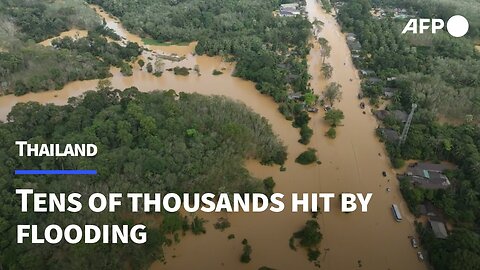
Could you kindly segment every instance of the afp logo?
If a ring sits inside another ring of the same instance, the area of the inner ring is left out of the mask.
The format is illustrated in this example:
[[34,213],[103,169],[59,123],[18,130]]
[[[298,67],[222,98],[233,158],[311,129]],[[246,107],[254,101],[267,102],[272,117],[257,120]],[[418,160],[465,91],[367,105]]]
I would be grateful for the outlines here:
[[[410,19],[407,24],[403,29],[402,34],[410,32],[414,34],[422,34],[431,28],[431,33],[435,34],[439,30],[443,29],[445,25],[444,21],[441,19],[429,19],[421,18],[419,19]],[[469,24],[466,18],[460,15],[455,15],[448,20],[446,25],[448,33],[454,37],[463,37],[467,33],[469,28]]]

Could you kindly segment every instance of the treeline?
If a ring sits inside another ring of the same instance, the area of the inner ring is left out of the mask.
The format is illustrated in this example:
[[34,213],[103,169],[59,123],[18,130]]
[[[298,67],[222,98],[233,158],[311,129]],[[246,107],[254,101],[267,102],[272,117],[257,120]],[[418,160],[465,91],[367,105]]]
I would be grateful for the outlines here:
[[316,267],[321,268],[319,257],[320,257],[321,253],[319,249],[319,246],[323,237],[323,236],[320,230],[320,227],[316,219],[311,219],[306,222],[304,227],[300,230],[294,233],[292,237],[290,238],[289,243],[291,249],[296,250],[295,244],[295,240],[298,239],[301,247],[307,250],[307,254],[309,262],[313,262]]
[[95,32],[90,32],[87,37],[74,40],[70,37],[66,37],[58,39],[54,39],[52,42],[52,46],[57,49],[64,49],[82,54],[90,54],[94,56],[102,62],[108,67],[112,66],[121,67],[126,64],[135,60],[142,52],[142,48],[136,43],[128,41],[124,47],[115,42],[108,42],[107,38]]
[[[5,269],[145,269],[155,260],[161,258],[161,245],[172,242],[172,233],[189,228],[189,222],[176,215],[163,215],[158,218],[144,215],[133,215],[127,212],[93,214],[86,209],[74,214],[64,213],[20,213],[20,196],[15,194],[16,188],[33,188],[39,192],[80,192],[86,196],[94,192],[214,192],[265,192],[263,183],[252,178],[242,164],[246,158],[255,158],[266,164],[278,163],[282,165],[286,158],[285,148],[274,135],[267,121],[254,113],[244,105],[221,97],[206,97],[196,94],[176,94],[172,90],[167,92],[141,93],[134,87],[123,91],[110,89],[108,84],[104,84],[96,91],[86,92],[82,98],[71,98],[67,106],[41,105],[33,102],[17,104],[8,116],[8,122],[0,125],[0,209],[0,266]],[[146,222],[149,228],[147,244],[103,245],[70,245],[63,243],[56,245],[46,245],[16,244],[16,224],[39,224],[39,232],[47,224],[129,224]],[[19,157],[15,142],[20,138],[35,143],[95,143],[100,151],[95,158]],[[13,177],[12,171],[19,168],[38,169],[97,169],[98,175],[90,177],[84,176],[38,176]],[[196,218],[192,224],[200,222]]]
[[181,42],[198,41],[196,48],[196,54],[219,55],[229,60],[237,62],[234,75],[243,78],[256,82],[257,89],[262,93],[273,97],[275,101],[283,105],[281,111],[287,118],[304,117],[305,112],[304,108],[294,108],[294,101],[288,99],[288,92],[308,93],[312,91],[308,85],[309,77],[306,58],[310,48],[308,42],[311,26],[307,19],[300,17],[276,17],[272,14],[284,1],[229,0],[175,1],[166,0],[135,2],[127,0],[112,1],[106,0],[89,0],[88,2],[100,5],[107,11],[120,18],[122,22],[129,30],[142,36],[152,38],[161,42]]
[[430,251],[429,256],[433,265],[436,270],[450,270],[463,269],[475,270],[479,269],[480,263],[480,238],[479,234],[469,230],[460,229],[456,230],[446,239],[437,239],[434,235],[431,230],[427,230],[419,226],[417,228],[422,238],[422,244],[426,249]]
[[374,5],[400,7],[407,9],[408,12],[418,14],[419,17],[424,18],[441,18],[446,22],[449,18],[455,15],[461,15],[467,18],[470,24],[468,33],[467,34],[469,37],[478,38],[480,37],[480,20],[477,15],[480,11],[480,6],[476,0],[462,0],[458,1],[452,0],[444,0],[440,1],[432,0],[372,0]]
[[100,5],[107,11],[120,18],[123,24],[131,31],[145,37],[150,37],[161,42],[187,42],[197,40],[196,52],[200,54],[228,56],[233,56],[233,60],[238,62],[235,74],[258,83],[258,89],[264,93],[273,96],[277,102],[286,101],[288,87],[295,91],[307,92],[308,76],[306,62],[306,56],[309,52],[308,39],[310,32],[310,23],[302,17],[289,18],[272,16],[273,10],[278,9],[281,1],[229,0],[178,1],[174,2],[168,0],[152,1],[137,3],[126,0],[115,1],[103,0],[89,0],[88,2]]
[[[426,190],[413,186],[406,180],[401,180],[401,190],[411,210],[415,213],[419,204],[429,201],[442,210],[456,227],[447,240],[435,239],[430,229],[419,227],[422,244],[428,251],[430,262],[437,269],[476,269],[480,252],[479,240],[480,218],[480,127],[475,124],[480,116],[480,92],[479,55],[474,50],[471,40],[464,38],[453,38],[445,34],[438,34],[428,39],[426,43],[416,44],[416,40],[400,34],[404,21],[397,22],[391,18],[373,19],[370,14],[371,2],[367,0],[353,0],[346,3],[341,9],[338,17],[345,31],[354,32],[362,46],[359,58],[355,60],[356,65],[362,69],[373,71],[381,82],[368,80],[373,75],[367,75],[362,90],[375,104],[382,94],[384,86],[397,89],[387,110],[401,110],[409,112],[413,102],[418,105],[405,143],[399,146],[397,141],[387,143],[387,149],[395,168],[404,165],[404,160],[449,161],[457,165],[458,169],[448,173],[452,186],[445,190]],[[383,123],[386,127],[401,133],[404,124],[393,117],[386,117]],[[447,116],[463,120],[464,124],[457,126],[439,124],[437,120],[439,115]]]
[[[91,8],[89,8],[82,0],[57,1],[41,0],[32,1],[23,0],[1,0],[0,5],[0,35],[12,30],[10,34],[16,38],[26,41],[30,39],[35,42],[39,42],[56,36],[60,33],[74,28],[92,30],[100,24],[100,19]],[[9,27],[13,24],[13,28]]]
[[0,73],[5,80],[0,87],[1,94],[10,94],[21,95],[31,92],[36,92],[54,89],[60,89],[69,81],[103,78],[110,76],[110,66],[116,66],[121,68],[136,58],[141,52],[141,48],[135,43],[130,42],[124,47],[115,42],[108,42],[106,38],[100,35],[96,32],[89,32],[88,37],[82,38],[75,40],[69,37],[60,38],[52,41],[53,48],[36,45],[29,45],[12,48],[7,52],[0,52]]
[[[130,62],[140,54],[141,50],[137,44],[129,42],[124,47],[114,42],[108,42],[105,36],[119,41],[117,35],[103,25],[93,10],[81,1],[23,1],[4,1],[0,3],[0,26],[0,36],[2,40],[0,46],[0,76],[2,80],[0,87],[0,94],[10,94],[21,95],[31,92],[36,92],[54,89],[60,89],[67,83],[73,81],[110,77],[110,66],[115,66],[126,69]],[[72,28],[81,28],[89,30],[88,37],[75,40],[69,37],[53,41],[53,48],[37,45],[31,41],[37,42],[55,36]]]
[[109,77],[109,67],[99,60],[90,54],[82,54],[67,50],[58,50],[37,45],[31,46],[22,46],[17,48],[13,48],[7,52],[0,52],[0,74],[4,80],[0,88],[0,94],[9,94],[22,95],[31,92],[37,92],[52,89],[61,89],[67,82],[75,80],[82,80],[106,77]]
[[[401,99],[401,103],[407,111],[413,102],[419,103],[420,107],[453,119],[463,119],[468,115],[473,115],[475,119],[480,119],[480,109],[478,100],[480,100],[480,75],[478,71],[480,64],[480,55],[475,51],[473,41],[466,38],[455,38],[446,33],[440,33],[429,36],[420,41],[420,37],[406,35],[402,35],[401,31],[406,22],[388,17],[381,19],[373,19],[370,13],[371,3],[367,0],[348,1],[341,9],[338,17],[344,31],[355,33],[362,46],[360,57],[355,59],[355,64],[361,69],[374,71],[375,76],[379,77],[382,81],[373,83],[366,81],[362,87],[364,94],[372,99],[372,103],[376,104],[383,93],[384,87],[400,88],[394,97],[394,101]],[[400,82],[395,80],[387,82],[387,78],[398,77],[402,75]]]
[[[451,189],[434,191],[417,189],[408,200],[414,211],[418,205],[422,203],[426,200],[433,202],[436,206],[442,208],[446,215],[458,224],[472,228],[479,226],[480,210],[480,199],[479,195],[480,181],[480,128],[473,125],[463,125],[458,127],[446,125],[441,125],[432,121],[425,120],[420,122],[418,118],[427,116],[420,112],[416,121],[412,124],[405,144],[400,147],[395,143],[388,143],[387,147],[393,159],[409,159],[439,161],[447,160],[458,165],[458,170],[451,171],[449,175],[453,186]],[[390,128],[396,128],[393,121],[385,124]],[[411,189],[409,185],[407,191]]]

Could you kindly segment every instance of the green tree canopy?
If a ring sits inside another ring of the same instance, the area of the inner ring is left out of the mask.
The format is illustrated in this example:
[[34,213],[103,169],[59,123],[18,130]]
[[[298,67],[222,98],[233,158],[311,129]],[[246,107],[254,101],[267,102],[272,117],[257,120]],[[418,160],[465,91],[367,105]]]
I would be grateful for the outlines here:
[[330,104],[332,107],[335,101],[340,101],[342,97],[341,85],[335,82],[331,82],[333,83],[328,84],[324,92],[323,93],[325,100],[330,103]]
[[333,127],[335,127],[340,124],[343,119],[344,119],[344,112],[338,109],[332,109],[328,111],[327,111],[324,117],[325,121],[326,121]]

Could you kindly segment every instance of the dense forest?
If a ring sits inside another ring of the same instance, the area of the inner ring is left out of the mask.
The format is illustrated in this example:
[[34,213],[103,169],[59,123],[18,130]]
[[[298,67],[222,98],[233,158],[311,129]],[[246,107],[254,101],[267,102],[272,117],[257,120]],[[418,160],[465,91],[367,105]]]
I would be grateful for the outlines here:
[[[118,17],[126,28],[148,40],[177,43],[197,41],[196,54],[221,55],[226,61],[237,61],[234,75],[256,82],[256,87],[261,93],[272,96],[280,105],[280,110],[288,120],[297,120],[295,126],[301,129],[301,143],[308,144],[313,131],[307,126],[309,118],[305,108],[293,100],[288,99],[288,93],[313,94],[308,84],[310,77],[308,73],[306,57],[310,49],[309,39],[311,25],[304,16],[288,17],[274,16],[273,12],[278,9],[281,3],[293,1],[278,0],[260,1],[251,0],[179,1],[162,0],[154,1],[128,1],[89,0],[88,3],[98,4],[108,12]],[[0,86],[0,94],[14,94],[19,95],[51,89],[61,89],[67,82],[108,77],[111,65],[119,67],[124,75],[131,75],[131,64],[136,55],[132,53],[126,55],[125,51],[134,52],[134,46],[125,50],[114,42],[107,42],[101,37],[115,37],[114,33],[104,26],[91,8],[80,0],[70,1],[13,1],[3,0],[0,9],[0,22],[4,24],[4,29],[0,29],[0,36],[5,37],[8,42],[0,46],[0,73],[5,79]],[[54,49],[34,45],[31,41],[38,42],[72,28],[87,29],[90,34],[88,38],[77,41],[70,40],[54,43]],[[304,0],[299,3],[304,6]]]
[[100,5],[106,10],[119,18],[127,29],[142,36],[152,38],[161,42],[178,42],[199,41],[195,51],[200,54],[228,56],[233,56],[233,60],[237,61],[236,75],[257,82],[257,88],[263,93],[271,95],[277,101],[286,101],[288,86],[295,92],[306,92],[309,77],[307,72],[306,59],[309,50],[308,39],[310,32],[310,23],[302,17],[274,17],[271,12],[277,9],[282,1],[229,0],[177,1],[164,0],[135,2],[127,0],[114,1],[104,0],[89,0],[88,2]]
[[[343,7],[338,17],[345,31],[350,32],[355,32],[362,46],[361,60],[356,59],[356,64],[362,69],[374,71],[376,75],[385,81],[378,83],[365,83],[363,87],[364,93],[372,99],[372,103],[376,104],[383,93],[383,87],[394,87],[402,90],[393,98],[408,110],[413,102],[421,104],[420,108],[452,118],[462,120],[468,115],[473,115],[475,119],[480,119],[480,54],[474,50],[474,43],[471,39],[463,38],[455,38],[444,32],[434,35],[409,35],[401,35],[401,30],[405,24],[405,20],[389,18],[377,19],[373,18],[369,12],[372,7],[368,1],[353,1]],[[387,77],[401,77],[399,81],[386,82]]]
[[480,2],[477,0],[462,0],[458,1],[454,0],[372,0],[373,4],[383,6],[402,7],[410,11],[410,13],[417,13],[419,17],[426,18],[434,18],[432,17],[440,18],[446,21],[453,15],[461,14],[462,16],[466,17],[470,25],[468,36],[475,38],[480,38],[480,19],[478,15],[480,12]]
[[[164,0],[135,2],[128,0],[111,1],[107,0],[88,0],[88,2],[100,5],[107,11],[119,18],[127,29],[146,38],[152,38],[160,42],[181,42],[198,41],[196,48],[196,54],[219,55],[228,60],[232,60],[237,62],[234,75],[243,78],[256,82],[257,89],[262,93],[272,96],[281,106],[281,112],[290,120],[297,118],[306,118],[306,113],[303,107],[295,107],[295,102],[287,98],[289,93],[293,92],[308,93],[312,92],[308,84],[309,78],[307,67],[306,57],[310,49],[309,40],[311,24],[302,16],[290,17],[273,16],[273,11],[279,8],[280,4],[287,1],[270,0],[266,1],[248,0],[228,0],[176,1]],[[310,137],[302,134],[302,142],[307,143]],[[308,128],[305,123],[304,134]]]
[[[28,1],[24,0],[16,1],[1,0],[0,5],[0,76],[2,80],[0,87],[0,94],[9,94],[22,95],[29,92],[35,92],[53,89],[61,89],[66,83],[71,81],[110,77],[110,65],[121,67],[126,65],[141,52],[137,44],[129,43],[124,48],[115,42],[107,42],[106,37],[117,39],[116,35],[103,26],[100,19],[90,7],[80,0],[68,1]],[[59,35],[62,32],[74,28],[89,30],[89,37],[74,41],[70,37],[54,44],[54,47],[45,47],[34,43]]]
[[0,33],[2,43],[10,42],[14,39],[19,39],[25,41],[32,40],[35,42],[39,42],[43,40],[57,36],[61,32],[74,28],[91,30],[98,26],[101,22],[99,18],[92,9],[87,6],[84,1],[79,0],[59,1],[55,1],[39,0],[35,1],[19,0],[1,0],[0,3]]
[[[472,38],[453,38],[445,33],[420,38],[400,34],[405,21],[387,17],[379,19],[373,18],[370,12],[373,3],[368,0],[351,0],[341,7],[338,17],[345,32],[354,32],[362,46],[359,58],[355,59],[355,64],[361,69],[372,70],[381,81],[373,82],[366,77],[362,86],[363,92],[375,106],[383,94],[384,87],[392,87],[397,89],[386,110],[397,110],[410,111],[413,102],[418,105],[406,142],[400,146],[397,142],[386,142],[388,151],[395,167],[404,166],[404,160],[450,161],[459,167],[448,173],[453,186],[446,190],[425,190],[411,185],[408,180],[401,180],[401,190],[411,210],[415,213],[419,204],[429,201],[442,210],[455,227],[447,240],[434,238],[430,229],[419,226],[423,246],[427,249],[431,264],[437,269],[478,269],[480,253],[480,128],[477,123],[480,116],[480,55],[474,51]],[[386,117],[383,124],[388,128],[401,132],[404,124],[393,117]],[[458,125],[440,124],[437,119],[440,115],[460,120],[464,124]],[[437,3],[436,7],[450,13],[457,9],[440,0],[443,4]],[[391,7],[396,1],[372,1],[378,5]],[[410,12],[425,12],[411,9]]]
[[[285,148],[273,134],[267,121],[254,113],[244,105],[219,96],[207,97],[195,94],[177,94],[172,90],[167,92],[141,93],[134,87],[123,91],[110,89],[107,83],[97,91],[89,91],[81,98],[72,98],[66,106],[42,105],[33,102],[17,104],[9,115],[7,123],[0,125],[0,176],[0,266],[4,269],[142,269],[161,256],[160,246],[171,241],[169,233],[182,228],[174,224],[182,224],[182,220],[172,214],[153,219],[163,221],[162,225],[156,224],[149,226],[149,242],[144,245],[82,245],[16,245],[16,224],[64,224],[130,224],[152,219],[122,214],[94,214],[86,210],[76,214],[62,213],[52,213],[41,215],[33,213],[20,213],[20,197],[14,193],[16,188],[33,188],[37,191],[58,192],[81,192],[87,195],[94,192],[184,192],[265,192],[263,183],[251,177],[242,164],[246,158],[255,158],[265,164],[283,164],[286,158]],[[100,151],[95,158],[35,158],[19,157],[15,141],[21,138],[32,143],[95,143]],[[13,177],[12,171],[19,168],[38,169],[98,169],[98,176],[37,176]]]

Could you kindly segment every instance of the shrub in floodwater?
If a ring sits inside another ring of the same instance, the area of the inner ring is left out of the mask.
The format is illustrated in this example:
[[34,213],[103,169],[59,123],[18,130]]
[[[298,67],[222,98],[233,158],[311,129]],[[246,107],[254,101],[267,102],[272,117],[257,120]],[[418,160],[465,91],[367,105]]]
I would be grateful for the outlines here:
[[216,76],[219,75],[223,74],[223,72],[218,70],[214,69],[212,73],[212,74]]
[[138,61],[138,65],[140,66],[141,70],[145,64],[145,61],[143,59],[139,59]]
[[186,232],[186,231],[190,230],[190,224],[189,220],[187,216],[186,215],[183,219],[182,224],[182,231],[184,235]]
[[294,161],[298,163],[304,165],[310,164],[317,161],[316,150],[312,148],[309,148],[308,150],[300,154]]
[[323,236],[320,231],[320,228],[317,221],[315,220],[311,220],[307,221],[303,229],[293,234],[294,237],[300,239],[300,245],[307,248],[312,248],[317,246],[321,241],[323,237]]
[[230,222],[226,219],[225,218],[221,218],[214,224],[214,228],[220,230],[220,231],[224,231],[225,229],[230,227],[231,226]]
[[132,69],[130,65],[126,63],[123,63],[121,66],[120,72],[125,76],[129,76],[133,75],[133,73]]
[[274,193],[274,190],[273,190],[276,184],[272,177],[269,177],[263,180],[264,187],[266,194],[270,196],[271,195]]
[[290,236],[289,243],[290,250],[291,249],[295,251],[296,251],[295,242],[294,243],[295,239],[295,238],[293,235],[291,238]]
[[147,68],[147,72],[150,73],[154,72],[153,71],[153,67],[151,63],[149,62],[146,67]]
[[336,137],[336,131],[334,127],[330,127],[328,131],[326,132],[326,136],[332,139],[335,139]]
[[178,67],[178,66],[173,69],[175,75],[178,75],[185,76],[189,75],[189,69],[185,67]]
[[200,234],[205,234],[206,232],[206,230],[204,226],[205,220],[201,218],[195,217],[191,225],[191,229],[193,233],[197,235]]
[[294,247],[294,238],[300,239],[300,245],[307,249],[308,260],[312,262],[315,261],[315,265],[317,265],[318,261],[316,261],[320,255],[320,251],[318,250],[318,246],[322,240],[323,236],[320,231],[320,228],[316,220],[312,219],[312,220],[307,221],[303,229],[299,231],[294,233],[291,239],[290,248]]
[[320,251],[316,248],[314,249],[309,249],[308,252],[308,260],[311,261],[316,261],[320,255]]
[[240,261],[243,263],[249,263],[251,260],[250,253],[251,255],[252,250],[251,246],[248,243],[247,239],[244,239],[242,242],[243,246],[244,244],[243,251],[243,252],[241,256]]
[[313,130],[312,129],[307,126],[309,125],[303,125],[300,130],[301,139],[297,140],[301,143],[306,145],[310,142],[310,138],[311,138],[313,134]]

